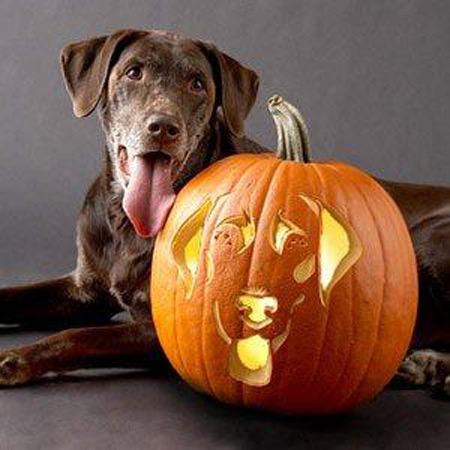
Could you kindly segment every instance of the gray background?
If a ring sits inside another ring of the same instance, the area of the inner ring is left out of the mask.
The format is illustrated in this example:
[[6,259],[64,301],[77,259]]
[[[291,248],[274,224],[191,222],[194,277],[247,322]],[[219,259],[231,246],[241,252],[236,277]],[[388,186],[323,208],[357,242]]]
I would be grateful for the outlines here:
[[[223,50],[258,72],[261,78],[260,96],[247,126],[247,134],[265,145],[275,145],[274,128],[265,110],[265,99],[277,91],[299,107],[309,122],[316,159],[342,159],[385,178],[424,183],[450,184],[450,1],[339,0],[280,1],[122,0],[0,0],[0,285],[59,274],[71,269],[75,260],[75,219],[85,192],[98,171],[103,140],[96,118],[75,119],[60,77],[58,51],[67,42],[109,32],[121,27],[169,28],[193,37],[213,40]],[[410,448],[446,447],[445,429],[450,429],[449,405],[430,400],[422,393],[386,393],[376,402],[347,419],[319,423],[311,421],[298,422],[234,411],[197,396],[175,380],[151,379],[145,375],[107,374],[88,380],[76,378],[0,393],[0,439],[4,448],[80,448],[89,443],[99,448],[149,448],[179,448],[194,443],[205,448],[261,448],[260,443],[288,446],[303,443],[312,448],[397,448],[411,438]],[[0,347],[28,340],[34,336],[20,332],[13,339],[0,335]]]

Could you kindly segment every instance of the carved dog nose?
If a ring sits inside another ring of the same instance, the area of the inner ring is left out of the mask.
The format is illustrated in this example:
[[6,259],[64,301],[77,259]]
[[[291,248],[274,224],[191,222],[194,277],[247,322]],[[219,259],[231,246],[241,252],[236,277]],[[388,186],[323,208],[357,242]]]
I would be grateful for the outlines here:
[[276,298],[269,296],[264,296],[244,294],[239,296],[236,301],[236,307],[240,310],[244,312],[244,320],[250,327],[258,329],[272,322],[271,318],[267,316],[268,312],[272,313],[277,311],[278,306],[278,302]]
[[154,139],[158,139],[166,142],[170,142],[175,140],[179,137],[180,133],[180,129],[176,121],[173,117],[167,115],[160,114],[151,116],[150,120],[148,124],[148,129],[150,136]]

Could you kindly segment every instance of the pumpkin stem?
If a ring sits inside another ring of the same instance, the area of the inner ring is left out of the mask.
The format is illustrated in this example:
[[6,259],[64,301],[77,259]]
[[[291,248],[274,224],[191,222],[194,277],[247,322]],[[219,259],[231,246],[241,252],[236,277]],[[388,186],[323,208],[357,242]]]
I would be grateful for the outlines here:
[[306,163],[311,162],[311,154],[310,141],[307,127],[303,118],[299,111],[292,105],[286,101],[279,95],[274,95],[267,101],[268,109],[276,126],[278,138],[278,143],[277,156],[282,159]]

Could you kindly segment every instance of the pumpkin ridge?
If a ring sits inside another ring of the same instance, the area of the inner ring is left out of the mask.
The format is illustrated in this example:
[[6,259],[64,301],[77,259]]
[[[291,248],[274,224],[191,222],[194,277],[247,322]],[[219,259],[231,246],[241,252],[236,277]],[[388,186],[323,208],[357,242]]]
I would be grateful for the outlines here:
[[[347,398],[345,398],[343,404],[346,401],[351,404],[352,397],[356,395],[364,380],[369,370],[376,352],[377,351],[373,350],[372,355],[367,368],[360,382],[355,389],[350,392],[349,393]],[[380,319],[382,315],[383,307],[386,303],[384,301],[380,308],[380,313],[378,317],[377,339],[375,340],[374,349],[376,349],[380,332],[382,320]],[[392,204],[393,202],[389,195],[384,195],[383,200],[384,205],[393,211]],[[385,291],[386,281],[383,287],[383,300],[385,297]],[[397,220],[395,223],[395,228],[400,231]],[[379,393],[377,392],[383,388],[382,386],[378,391],[373,393],[372,396],[373,397]],[[384,247],[382,243],[383,253],[383,261],[385,261],[384,254]],[[378,191],[384,193],[384,190],[380,189],[375,189]],[[403,266],[403,272],[407,271],[406,270],[406,266]],[[374,215],[373,216],[378,226],[378,223],[375,217],[378,217]],[[352,180],[352,184],[356,186],[356,184]],[[377,232],[379,236],[378,227],[377,225]],[[377,183],[376,187],[380,188]],[[386,270],[384,270],[384,271],[386,275]],[[381,237],[380,240],[382,242]]]
[[[358,390],[363,383],[370,368],[375,355],[382,322],[381,318],[383,314],[383,307],[386,289],[386,264],[383,263],[382,293],[382,297],[383,301],[381,302],[377,312],[377,317],[376,322],[377,326],[377,330],[371,350],[371,356],[363,373],[359,381],[338,404],[344,404],[349,401]],[[380,235],[377,217],[373,212],[365,194],[353,180],[353,179],[349,177],[349,182],[364,200],[367,206],[367,208],[374,222],[377,226],[375,227],[378,240],[380,245],[383,262],[385,261],[385,250],[383,241]],[[346,175],[336,167],[331,168],[344,177]]]
[[[314,383],[317,377],[318,370],[321,364],[323,356],[323,348],[326,337],[328,333],[329,317],[329,310],[331,306],[330,302],[328,302],[328,310],[326,316],[325,321],[321,335],[321,343],[318,347],[319,353],[317,357],[317,361],[305,386],[306,387]],[[321,195],[315,193],[320,199],[322,195],[326,197],[325,191],[328,191],[327,184],[322,175],[318,167],[314,163],[308,164],[313,170],[316,175],[316,178],[320,181],[319,185],[321,188]]]
[[[274,165],[274,168],[271,174],[271,178],[263,196],[264,200],[262,205],[260,214],[258,219],[264,216],[264,211],[267,206],[267,197],[270,190],[273,185],[277,173],[284,165],[284,160],[277,160],[278,164]],[[254,262],[253,260],[255,244],[253,246],[248,267],[248,271],[247,284],[251,276]],[[240,390],[241,396],[241,400],[242,404],[246,404],[246,398],[245,394],[246,388],[243,383],[241,383]],[[242,322],[241,329],[241,334],[245,325]],[[259,219],[258,222],[259,225]]]
[[[290,185],[289,180],[299,175],[299,164],[287,164],[287,178],[286,185],[288,186]],[[286,370],[289,370],[287,364],[285,364],[280,367],[280,365],[277,371],[279,375],[279,379],[282,380],[282,385],[285,384],[285,376]],[[286,348],[284,348],[285,359],[289,361],[289,355],[291,354],[289,345],[286,345]],[[302,176],[308,177],[308,170],[305,170],[304,167],[301,167],[302,172]],[[302,385],[302,390],[304,387]]]
[[[180,361],[182,366],[183,376],[187,376],[187,370],[186,372],[184,361],[182,360],[181,353],[178,343],[176,327],[176,322],[174,319],[173,327],[173,331],[174,341],[176,344],[176,352],[178,356],[178,360]],[[173,314],[175,318],[176,316],[176,294],[177,296],[176,290],[172,293],[173,305]],[[178,281],[179,275],[178,271],[176,271],[175,276],[175,286],[177,285]],[[153,256],[154,260],[157,255],[155,250]],[[156,243],[160,239],[160,235],[158,235],[157,238]],[[152,300],[150,296],[150,305],[152,302]]]
[[[351,346],[349,347],[341,373],[338,376],[335,383],[329,386],[324,398],[331,393],[335,391],[349,366],[350,361],[352,357],[355,344],[355,338],[354,340],[355,331],[357,328],[356,324],[355,309],[354,302],[351,302],[351,313],[352,331]],[[350,295],[349,293],[348,297],[353,297],[354,285],[354,275],[353,271],[350,271],[349,275],[351,279],[349,283]],[[342,173],[339,173],[339,176],[334,181],[342,187],[341,178]],[[334,170],[336,168],[332,165],[325,165]],[[340,192],[343,193],[346,191],[341,188]],[[348,208],[346,208],[346,212],[348,216]]]
[[[173,322],[173,334],[174,338],[173,340],[175,344],[176,348],[176,352],[178,355],[178,359],[181,363],[183,375],[190,379],[189,373],[187,370],[178,341],[178,334],[177,325],[178,321],[176,320],[177,314],[177,290],[175,290],[172,296],[173,300],[173,315],[175,319]],[[175,286],[179,284],[180,275],[178,271],[176,271],[175,278]],[[156,243],[160,239],[160,235],[158,235]],[[154,257],[156,256],[156,252],[154,252]]]
[[[217,397],[217,393],[213,386],[210,375],[208,373],[206,360],[206,356],[205,347],[206,347],[205,340],[205,334],[204,330],[205,326],[205,312],[206,308],[205,301],[206,295],[207,283],[204,283],[202,287],[202,325],[200,334],[201,344],[201,355],[200,359],[201,361],[202,371],[204,374],[205,379],[210,391],[213,395]],[[201,245],[204,246],[204,244]]]
[[[324,395],[324,399],[331,394],[336,391],[336,387],[340,385],[339,384],[349,366],[349,365],[353,352],[355,340],[354,337],[356,327],[355,322],[356,324],[355,309],[353,301],[351,304],[351,314],[352,332],[351,345],[348,350],[343,367],[340,373],[337,377],[335,383],[330,385]],[[338,172],[335,167],[331,164],[325,164],[325,166],[339,173],[339,177],[335,178],[335,182],[341,185],[341,177],[342,173]],[[349,297],[353,297],[353,279],[354,275],[352,270],[349,275],[352,279],[350,283],[349,282],[350,293]],[[370,214],[372,218],[372,214],[370,213]]]
[[[327,313],[323,327],[323,333],[321,333],[321,343],[318,347],[319,353],[316,359],[317,363],[313,368],[309,377],[306,381],[304,385],[304,389],[308,387],[315,379],[317,369],[320,362],[322,352],[323,344],[327,328],[328,319],[328,315]],[[313,196],[320,198],[324,195],[325,185],[322,177],[315,163],[309,163],[306,167],[310,167],[313,171],[317,180],[319,181],[318,185],[320,188],[320,193],[315,191]],[[306,175],[313,172],[305,170]],[[316,184],[313,185],[316,186]]]
[[[201,340],[201,346],[202,352],[201,359],[203,371],[205,375],[206,380],[210,390],[214,396],[218,397],[216,390],[213,385],[212,378],[208,372],[206,360],[206,342],[204,329],[208,318],[207,315],[208,313],[207,308],[211,307],[205,303],[208,303],[204,301],[207,297],[206,295],[207,283],[205,283],[202,288],[202,317]],[[264,161],[257,159],[247,166],[240,176],[239,180],[233,188],[234,189],[238,186],[244,181],[246,175],[259,164]],[[208,244],[209,246],[213,233],[211,232],[209,237]]]
[[[353,336],[356,328],[355,323],[356,322],[355,313],[354,303],[351,301],[351,310],[349,316],[351,317],[352,343],[347,352],[341,373],[337,376],[334,384],[330,385],[328,389],[323,396],[324,400],[330,392],[334,392],[336,387],[339,383],[343,376],[347,368],[352,355],[352,351],[354,346],[353,342],[354,342]],[[319,362],[316,368],[314,377],[311,382],[315,381],[319,372],[320,367],[322,363],[323,356],[323,344],[321,347],[319,358]],[[323,338],[323,342],[325,342],[327,335],[329,331],[329,317],[331,313],[329,309],[327,316],[326,322],[327,324]],[[353,271],[350,271],[349,275],[351,278],[351,282],[349,282],[350,293],[349,297],[353,297]],[[341,187],[340,177],[334,180]],[[328,308],[331,308],[331,300],[328,304]],[[317,172],[319,170],[313,165],[315,171]],[[323,180],[323,178],[319,176],[320,179]],[[348,214],[347,208],[346,213]]]
[[[181,321],[177,320],[178,302],[177,293],[179,297],[179,294],[176,290],[175,292],[174,299],[173,313],[174,317],[174,340],[179,358],[185,374],[188,379],[192,379],[192,378],[187,368],[186,362],[185,362],[183,354],[180,348],[179,341],[178,342],[179,334],[177,324]],[[179,270],[178,272],[177,270],[175,284],[177,286],[179,282],[180,276]]]
[[[377,193],[382,192],[387,195],[384,196],[386,205],[391,212],[396,211],[400,213],[400,220],[396,222],[397,229],[400,234],[407,232],[409,237],[408,227],[395,202],[391,196],[385,192],[383,188],[377,183],[376,189]],[[415,267],[417,266],[417,261],[416,254],[411,246],[412,251],[409,252],[409,260],[411,264]],[[416,308],[413,314],[416,318],[418,306],[416,302]],[[417,289],[417,271],[414,271],[415,276],[416,280],[416,291]],[[412,338],[413,330],[411,330],[411,334],[410,338]],[[404,267],[404,271],[406,272],[406,267]]]

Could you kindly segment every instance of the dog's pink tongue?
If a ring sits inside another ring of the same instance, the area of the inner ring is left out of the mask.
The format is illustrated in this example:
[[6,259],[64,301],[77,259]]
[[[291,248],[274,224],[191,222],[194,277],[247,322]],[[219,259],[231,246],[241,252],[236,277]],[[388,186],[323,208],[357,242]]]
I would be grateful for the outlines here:
[[170,171],[170,165],[162,158],[150,153],[145,156],[134,157],[130,164],[130,180],[124,196],[123,203],[124,210],[131,221],[138,235],[145,238],[154,237],[160,230],[163,226],[175,199],[175,194],[172,187]]

